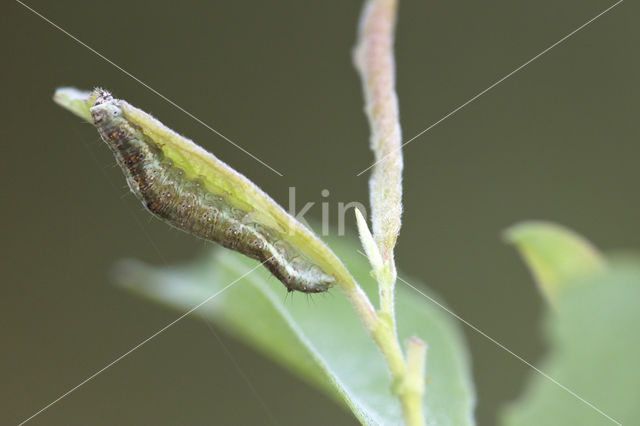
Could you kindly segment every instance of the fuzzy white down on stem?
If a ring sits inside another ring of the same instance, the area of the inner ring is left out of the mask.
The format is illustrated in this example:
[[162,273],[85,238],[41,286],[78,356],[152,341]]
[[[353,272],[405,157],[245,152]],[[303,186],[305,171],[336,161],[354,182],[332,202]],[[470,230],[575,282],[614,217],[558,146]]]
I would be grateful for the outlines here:
[[394,317],[393,293],[396,277],[396,271],[393,252],[401,224],[402,202],[402,174],[403,162],[401,148],[401,131],[399,121],[398,99],[395,90],[395,68],[393,51],[395,20],[397,5],[396,0],[369,0],[364,7],[359,28],[359,37],[354,53],[354,61],[362,80],[365,99],[365,109],[371,129],[371,147],[374,153],[376,164],[373,169],[369,184],[372,218],[373,235],[384,264],[384,273],[377,277],[380,287],[381,310],[392,322]]
[[402,365],[392,362],[388,352],[395,354],[395,360],[402,357],[395,326],[394,291],[396,276],[394,249],[401,225],[402,203],[402,177],[403,161],[401,149],[401,133],[397,95],[395,90],[394,33],[396,20],[397,0],[368,0],[364,5],[359,26],[358,39],[354,54],[354,61],[362,81],[365,100],[365,110],[371,129],[371,146],[376,162],[369,180],[373,236],[369,231],[365,219],[356,212],[361,239],[379,285],[381,333],[374,338],[386,357],[395,386],[394,390],[401,402],[405,423],[409,425],[423,425],[422,398],[425,387],[416,385],[424,382],[424,366],[427,346],[417,338],[412,338],[408,344],[407,361],[402,360]]
[[370,192],[372,215],[373,235],[385,262],[393,265],[393,251],[401,224],[402,202],[402,176],[403,162],[401,148],[401,131],[399,121],[398,99],[395,90],[395,69],[393,51],[393,36],[395,24],[395,12],[398,3],[394,0],[370,0],[365,6],[360,24],[359,40],[354,53],[355,64],[362,78],[365,98],[365,109],[372,132],[371,137],[371,147],[375,156],[375,161],[379,161],[373,169],[370,181]]

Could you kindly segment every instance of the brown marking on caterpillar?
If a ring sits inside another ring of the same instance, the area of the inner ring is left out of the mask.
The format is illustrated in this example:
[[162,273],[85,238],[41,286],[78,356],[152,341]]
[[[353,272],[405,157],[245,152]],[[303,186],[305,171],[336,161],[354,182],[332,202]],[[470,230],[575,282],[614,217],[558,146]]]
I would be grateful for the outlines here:
[[225,247],[239,252],[263,263],[268,270],[283,283],[289,292],[295,290],[307,293],[316,293],[328,290],[336,280],[307,258],[290,243],[276,237],[277,233],[254,221],[251,213],[233,207],[221,196],[213,194],[205,189],[198,179],[192,180],[186,177],[184,171],[164,155],[160,144],[149,137],[133,122],[124,116],[118,101],[105,91],[97,88],[97,96],[91,111],[92,120],[103,140],[113,152],[117,162],[123,171],[130,189],[150,212],[170,225],[203,239],[216,242]]

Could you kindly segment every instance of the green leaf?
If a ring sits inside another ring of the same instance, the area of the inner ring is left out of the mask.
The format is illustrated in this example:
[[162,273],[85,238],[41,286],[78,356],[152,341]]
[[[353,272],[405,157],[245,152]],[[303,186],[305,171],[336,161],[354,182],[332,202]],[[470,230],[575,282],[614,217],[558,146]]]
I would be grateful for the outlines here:
[[[82,91],[74,88],[67,87],[57,89],[54,95],[55,102],[93,124],[92,113],[98,111],[109,114],[110,126],[124,126],[134,129],[147,145],[163,153],[162,157],[168,159],[184,173],[183,179],[202,187],[209,195],[218,195],[224,202],[242,211],[247,221],[263,227],[283,241],[288,243],[318,266],[342,288],[355,292],[358,287],[344,266],[328,247],[307,228],[288,213],[255,184],[222,161],[193,142],[167,127],[147,113],[120,99],[115,99],[103,89],[97,89],[93,92]],[[108,94],[109,106],[104,102]],[[148,201],[133,191],[144,202]],[[117,115],[112,113],[117,107]]]
[[564,287],[581,278],[601,270],[604,265],[604,260],[598,251],[591,243],[575,232],[556,224],[539,221],[528,221],[513,226],[505,231],[505,239],[516,246],[529,268],[537,283],[539,288],[549,302],[553,304]]
[[545,319],[546,333],[550,342],[550,351],[539,368],[586,401],[582,401],[546,378],[536,373],[532,373],[527,388],[522,397],[505,411],[502,423],[507,426],[570,425],[589,426],[615,424],[640,425],[640,340],[638,332],[640,315],[640,260],[612,261],[607,269],[579,280],[568,286],[556,300],[555,309],[548,311]]
[[[212,320],[234,337],[245,342],[338,401],[348,406],[363,424],[401,425],[402,415],[398,400],[391,392],[391,379],[381,355],[343,294],[336,288],[329,294],[314,295],[310,302],[305,296],[295,295],[286,300],[283,286],[259,267],[193,313]],[[399,287],[397,297],[398,333],[402,341],[416,334],[429,345],[426,373],[429,380],[424,398],[426,425],[472,425],[475,400],[468,357],[461,334],[453,320],[447,313],[407,287]],[[179,267],[158,268],[144,265],[136,261],[127,261],[118,268],[118,281],[130,290],[184,312],[206,299],[256,266],[255,262],[229,251],[217,250],[207,254],[199,261]],[[369,295],[376,295],[376,285],[369,275],[370,268],[365,257],[358,254],[356,241],[342,239],[331,244]]]
[[96,94],[91,92],[79,90],[72,87],[63,87],[57,89],[54,95],[53,100],[59,105],[65,108],[87,121],[91,123],[91,116],[90,109],[96,98]]

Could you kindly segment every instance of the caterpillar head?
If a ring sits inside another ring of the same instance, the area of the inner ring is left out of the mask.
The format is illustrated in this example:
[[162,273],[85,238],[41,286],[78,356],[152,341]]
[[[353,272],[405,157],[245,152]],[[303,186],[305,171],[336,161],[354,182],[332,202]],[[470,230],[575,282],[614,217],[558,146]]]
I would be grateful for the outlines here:
[[122,111],[117,101],[108,91],[98,88],[94,92],[96,96],[94,103],[90,110],[93,123],[96,126],[104,126],[111,122],[122,114]]

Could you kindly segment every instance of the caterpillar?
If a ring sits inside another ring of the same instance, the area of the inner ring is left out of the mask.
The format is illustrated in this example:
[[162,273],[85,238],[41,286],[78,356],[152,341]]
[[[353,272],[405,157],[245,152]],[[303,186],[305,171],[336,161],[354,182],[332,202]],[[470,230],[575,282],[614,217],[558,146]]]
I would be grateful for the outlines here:
[[91,119],[102,139],[113,153],[126,178],[129,188],[149,212],[170,225],[200,238],[217,243],[224,247],[238,252],[263,263],[270,273],[280,280],[289,292],[319,293],[328,290],[336,280],[326,273],[290,243],[278,237],[274,230],[263,224],[257,223],[249,212],[231,205],[223,195],[215,194],[207,190],[200,180],[187,177],[185,171],[164,154],[160,144],[142,130],[139,125],[126,117],[119,101],[105,90],[96,89],[96,98],[90,110]]

